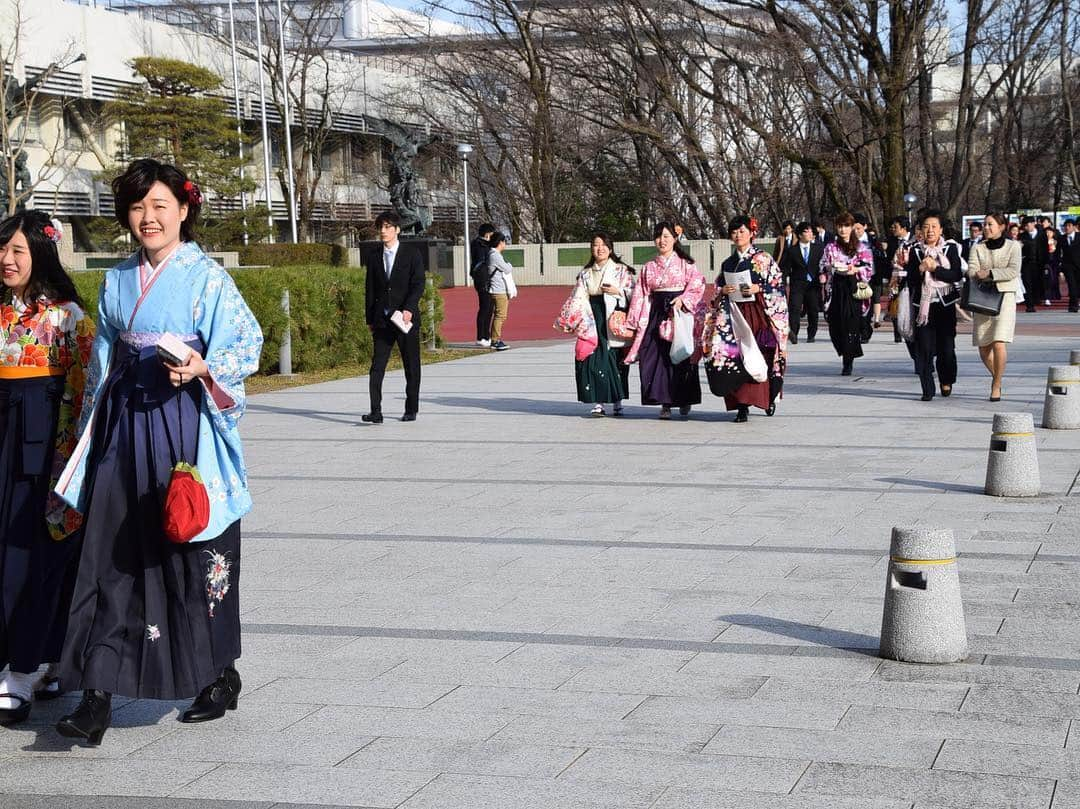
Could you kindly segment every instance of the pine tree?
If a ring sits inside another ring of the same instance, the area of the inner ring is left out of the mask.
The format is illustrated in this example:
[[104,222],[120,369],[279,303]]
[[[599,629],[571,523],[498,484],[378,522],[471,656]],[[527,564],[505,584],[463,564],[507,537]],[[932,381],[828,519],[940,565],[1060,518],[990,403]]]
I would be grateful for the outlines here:
[[[222,88],[222,79],[210,70],[179,60],[151,57],[138,57],[131,62],[134,73],[145,82],[106,106],[106,116],[124,122],[125,140],[121,163],[149,156],[181,167],[205,194],[199,240],[208,246],[221,247],[238,243],[242,232],[242,212],[229,210],[223,201],[236,199],[242,191],[251,192],[256,186],[250,178],[240,179],[241,161],[237,155],[237,137],[235,120],[229,113],[225,100],[215,94]],[[246,219],[250,239],[255,240],[267,235],[265,206],[247,209]]]

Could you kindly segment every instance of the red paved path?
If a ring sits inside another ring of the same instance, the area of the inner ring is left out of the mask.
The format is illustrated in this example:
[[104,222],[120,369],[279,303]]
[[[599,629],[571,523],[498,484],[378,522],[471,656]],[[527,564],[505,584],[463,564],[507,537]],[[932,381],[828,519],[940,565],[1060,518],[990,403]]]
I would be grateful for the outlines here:
[[[570,287],[554,286],[535,286],[531,287],[519,287],[519,296],[510,302],[508,318],[503,330],[503,337],[506,342],[546,340],[571,337],[553,329],[552,324],[570,291]],[[475,322],[477,303],[475,291],[469,288],[440,289],[445,305],[445,317],[441,332],[443,339],[451,343],[473,343],[475,339]],[[1055,335],[1080,337],[1080,314],[1075,315],[1077,323],[1039,323],[1038,315],[1020,315],[1016,333],[1048,336]],[[1065,312],[1066,303],[1063,299],[1051,308],[1053,312]],[[970,328],[961,324],[961,333],[970,333]],[[711,287],[706,294],[711,294]]]

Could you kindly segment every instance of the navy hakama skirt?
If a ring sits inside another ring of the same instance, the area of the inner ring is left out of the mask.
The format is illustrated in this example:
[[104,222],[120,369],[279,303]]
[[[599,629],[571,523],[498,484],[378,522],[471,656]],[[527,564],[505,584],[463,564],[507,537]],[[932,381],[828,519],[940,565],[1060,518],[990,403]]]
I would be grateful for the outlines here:
[[89,463],[83,549],[59,671],[64,689],[97,689],[133,698],[184,699],[195,696],[241,655],[238,586],[240,567],[240,527],[237,521],[212,541],[174,544],[162,532],[162,508],[173,464],[179,459],[195,462],[203,386],[198,380],[174,389],[152,346],[139,351],[118,340],[112,367],[99,397]]
[[7,665],[16,673],[32,673],[42,664],[57,661],[63,641],[79,545],[78,532],[60,541],[52,540],[45,519],[54,456],[58,413],[65,384],[64,375],[18,379],[0,379],[0,669]]

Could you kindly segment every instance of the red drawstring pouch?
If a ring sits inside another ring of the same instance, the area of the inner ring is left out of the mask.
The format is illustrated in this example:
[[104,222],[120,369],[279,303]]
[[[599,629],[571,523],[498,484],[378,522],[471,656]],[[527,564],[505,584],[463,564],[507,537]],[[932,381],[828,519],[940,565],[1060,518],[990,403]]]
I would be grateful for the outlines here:
[[196,467],[181,461],[173,466],[163,508],[163,527],[166,537],[173,543],[186,543],[208,527],[210,512],[210,505],[205,486]]

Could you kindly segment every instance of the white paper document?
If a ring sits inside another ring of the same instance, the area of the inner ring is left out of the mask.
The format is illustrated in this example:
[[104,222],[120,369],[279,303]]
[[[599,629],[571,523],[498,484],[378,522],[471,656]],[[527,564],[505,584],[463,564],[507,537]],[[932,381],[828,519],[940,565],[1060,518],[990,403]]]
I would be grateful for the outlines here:
[[738,302],[745,302],[754,300],[754,295],[743,295],[739,288],[742,285],[752,285],[751,274],[750,270],[740,271],[741,272],[724,273],[724,285],[735,285],[735,290],[729,294],[729,298],[733,301]]
[[412,322],[405,322],[402,312],[399,310],[393,313],[390,317],[390,321],[405,334],[406,334],[412,329]]

